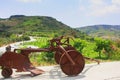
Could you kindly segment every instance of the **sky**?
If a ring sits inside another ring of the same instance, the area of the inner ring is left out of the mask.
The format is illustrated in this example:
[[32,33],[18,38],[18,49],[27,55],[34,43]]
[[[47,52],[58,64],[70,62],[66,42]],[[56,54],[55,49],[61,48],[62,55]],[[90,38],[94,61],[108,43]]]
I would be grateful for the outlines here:
[[8,18],[12,15],[18,15],[35,16],[49,16],[54,18],[60,21],[69,26],[74,28],[76,27],[80,27],[92,25],[106,24],[111,25],[120,25],[120,0],[0,0],[0,18]]

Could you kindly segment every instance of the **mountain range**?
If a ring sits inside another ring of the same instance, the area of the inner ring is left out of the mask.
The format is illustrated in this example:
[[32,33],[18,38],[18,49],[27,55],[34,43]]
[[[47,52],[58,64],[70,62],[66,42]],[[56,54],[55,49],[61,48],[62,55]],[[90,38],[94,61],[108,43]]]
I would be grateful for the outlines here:
[[52,36],[68,35],[73,35],[74,37],[78,37],[82,36],[80,37],[86,36],[86,34],[90,35],[90,36],[94,37],[98,36],[96,37],[111,38],[120,38],[120,25],[95,25],[87,26],[76,28],[72,28],[69,26],[59,21],[52,17],[46,16],[33,16],[17,15],[13,15],[8,18],[2,19],[4,18],[0,18],[0,37],[8,37],[13,34],[26,34],[32,36],[48,36],[48,37],[50,36],[54,37]]
[[23,34],[23,33],[31,35],[42,36],[56,36],[70,34],[79,35],[79,31],[74,29],[67,25],[66,25],[63,23],[59,21],[52,17],[46,16],[33,16],[17,15],[13,15],[8,18],[4,19],[0,18],[0,36],[8,36],[8,37],[12,34]]
[[95,36],[99,37],[108,38],[120,38],[120,25],[90,25],[92,26],[88,26],[76,28],[78,30],[82,32],[84,32],[89,35],[95,37]]

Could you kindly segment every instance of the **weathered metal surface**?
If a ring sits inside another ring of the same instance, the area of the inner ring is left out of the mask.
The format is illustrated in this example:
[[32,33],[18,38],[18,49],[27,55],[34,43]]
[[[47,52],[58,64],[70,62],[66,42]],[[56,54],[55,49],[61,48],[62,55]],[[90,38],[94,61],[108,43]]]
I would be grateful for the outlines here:
[[[67,52],[72,60],[74,61],[72,62],[71,62],[67,56],[65,55],[67,54],[62,54],[60,61],[60,65],[63,72],[67,75],[71,76],[75,76],[79,74],[81,71],[82,73],[83,67],[84,69],[85,62],[83,57],[82,54],[81,54],[75,50],[68,50]],[[73,63],[74,62],[74,65]]]
[[34,68],[28,69],[29,72],[31,72],[31,76],[34,76],[39,75],[44,73],[46,71],[44,71],[40,69]]
[[[64,52],[63,52],[59,50],[55,52],[54,57],[57,64],[59,64],[60,60],[61,57]],[[75,48],[71,46],[67,46],[63,48],[67,51],[70,50],[75,50]]]
[[11,68],[6,68],[5,66],[2,70],[1,74],[6,78],[10,77],[10,74],[11,76],[13,72]]
[[[17,71],[21,72],[22,71],[27,71],[31,72],[32,76],[34,76],[44,73],[44,71],[40,69],[36,69],[32,64],[29,59],[29,54],[32,52],[48,52],[50,51],[55,52],[55,56],[54,56],[56,63],[60,64],[60,66],[62,70],[65,74],[70,76],[77,75],[81,72],[82,72],[83,69],[85,64],[84,58],[81,53],[80,53],[73,47],[69,44],[69,38],[70,40],[69,36],[63,43],[62,39],[65,37],[63,36],[60,37],[51,39],[50,42],[50,46],[47,48],[33,48],[19,49],[15,49],[12,53],[10,50],[12,49],[10,49],[11,47],[10,46],[6,47],[6,51],[0,58],[0,66],[2,66],[2,75],[6,78],[10,77],[11,74],[12,76],[12,68],[17,69]],[[17,50],[21,51],[19,52],[21,53],[17,53]]]

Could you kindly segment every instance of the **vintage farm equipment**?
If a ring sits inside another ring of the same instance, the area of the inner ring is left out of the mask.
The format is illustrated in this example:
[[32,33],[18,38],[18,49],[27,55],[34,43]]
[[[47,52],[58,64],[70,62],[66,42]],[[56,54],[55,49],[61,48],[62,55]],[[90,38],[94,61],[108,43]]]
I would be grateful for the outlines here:
[[[85,60],[83,60],[87,57],[83,57],[81,53],[80,53],[73,47],[69,44],[69,39],[71,38],[67,37],[63,43],[62,39],[65,37],[63,36],[60,37],[51,39],[50,41],[50,45],[49,48],[32,48],[18,49],[14,49],[14,51],[12,51],[10,50],[10,46],[6,48],[6,52],[0,57],[0,65],[2,69],[2,72],[1,73],[3,77],[7,78],[11,76],[13,72],[12,68],[13,69],[18,69],[16,70],[20,72],[25,71],[30,71],[33,76],[38,75],[44,73],[44,71],[40,69],[35,68],[32,64],[29,59],[29,54],[32,52],[53,52],[55,53],[54,56],[56,63],[58,63],[60,66],[62,70],[66,75],[73,76],[77,75],[82,72],[83,68],[84,70]],[[18,50],[19,52],[19,53],[17,52]],[[89,57],[88,59],[90,59]]]

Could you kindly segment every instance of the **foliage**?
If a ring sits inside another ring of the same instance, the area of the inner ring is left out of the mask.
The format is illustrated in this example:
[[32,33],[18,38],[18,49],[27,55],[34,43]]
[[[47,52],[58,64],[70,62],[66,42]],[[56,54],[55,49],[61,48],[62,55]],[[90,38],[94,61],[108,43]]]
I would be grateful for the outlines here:
[[120,40],[116,40],[115,42],[117,43],[115,43],[118,48],[120,48]]
[[20,37],[21,39],[22,40],[26,40],[24,41],[29,40],[30,40],[29,36],[25,35],[24,35]]
[[119,48],[115,50],[114,49],[113,53],[110,58],[112,60],[120,60],[120,48]]
[[[99,55],[99,50],[100,52],[100,56],[102,57],[99,57],[99,59],[104,59],[102,60],[106,59],[107,61],[108,57],[110,58],[108,59],[115,60],[120,60],[120,53],[119,48],[111,42],[111,41],[100,38],[95,38],[94,41],[86,40],[82,40],[79,38],[75,38],[74,41],[70,40],[70,44],[71,44],[81,53],[85,56],[87,57],[94,58],[98,58]],[[36,55],[39,55],[35,57],[37,58],[34,59],[34,55],[35,55],[34,53],[32,57],[31,55],[32,62],[34,63],[35,61],[37,65],[46,65],[55,64],[54,55],[54,53],[50,52],[42,52]],[[40,37],[42,38],[37,38],[37,40],[33,42],[28,42],[24,44],[24,46],[29,45],[34,45],[40,48],[48,48],[49,46],[49,40],[52,38]],[[114,45],[114,47],[111,47],[112,44],[112,46]],[[111,55],[108,56],[108,54],[109,54]]]
[[20,41],[23,41],[30,40],[29,36],[25,35],[20,36],[15,34],[11,34],[13,35],[10,35],[10,37],[6,37],[0,38],[1,42],[0,40],[0,46],[6,45],[12,43]]
[[96,51],[99,52],[99,58],[101,58],[101,51],[103,50],[106,51],[104,52],[108,54],[106,54],[108,59],[110,56],[110,54],[112,50],[111,45],[111,41],[109,40],[104,39],[100,38],[95,38],[96,46],[97,46]]
[[78,39],[76,40],[75,41],[74,46],[78,51],[82,52],[83,49],[86,45],[87,47],[87,41],[86,40],[82,40]]
[[[54,58],[54,54],[51,52],[38,52],[37,54],[33,53],[33,55],[32,53],[30,57],[33,64],[35,62],[36,65],[49,65],[47,64],[51,65],[49,64],[55,64]],[[39,38],[35,41],[33,42],[29,42],[22,44],[27,47],[28,46],[33,45],[40,48],[48,48],[49,46],[49,40],[51,39],[45,37]]]

